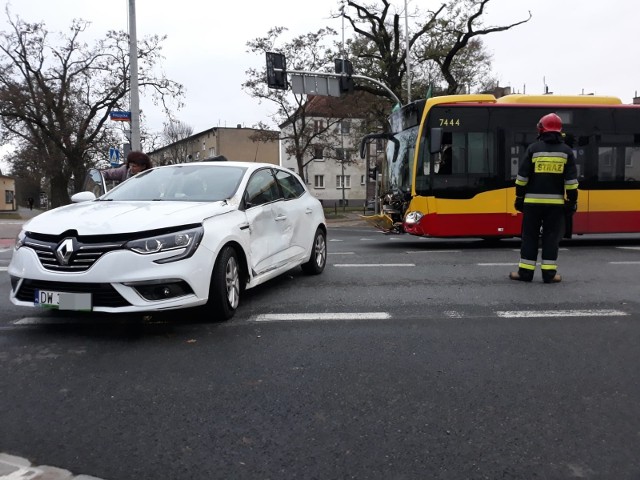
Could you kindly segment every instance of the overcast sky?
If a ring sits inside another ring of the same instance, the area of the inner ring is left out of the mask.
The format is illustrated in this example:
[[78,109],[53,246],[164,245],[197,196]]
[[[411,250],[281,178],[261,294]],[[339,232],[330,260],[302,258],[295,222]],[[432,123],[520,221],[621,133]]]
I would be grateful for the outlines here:
[[[268,121],[269,104],[259,105],[241,89],[247,68],[264,64],[264,58],[247,53],[246,41],[264,35],[272,26],[286,26],[294,36],[329,25],[340,31],[341,21],[328,18],[338,9],[338,0],[214,0],[136,0],[137,33],[139,38],[154,34],[166,34],[163,68],[169,78],[184,84],[186,91],[185,106],[177,115],[197,132],[216,126],[253,126],[259,121]],[[629,0],[491,0],[485,18],[486,25],[502,25],[526,19],[530,10],[534,17],[526,25],[484,37],[485,44],[493,55],[493,69],[501,84],[526,93],[542,93],[545,83],[553,93],[592,93],[618,96],[628,104],[640,88],[640,62],[637,3]],[[101,38],[108,29],[128,30],[128,0],[9,0],[9,10],[27,21],[43,21],[51,32],[66,29],[74,17],[92,21],[90,35]],[[164,118],[143,98],[141,104],[147,116],[150,130],[161,130]],[[421,10],[437,8],[442,2],[434,0],[408,0],[410,8],[420,5]],[[2,11],[0,29],[6,30],[6,19]],[[392,0],[402,10],[405,0]]]

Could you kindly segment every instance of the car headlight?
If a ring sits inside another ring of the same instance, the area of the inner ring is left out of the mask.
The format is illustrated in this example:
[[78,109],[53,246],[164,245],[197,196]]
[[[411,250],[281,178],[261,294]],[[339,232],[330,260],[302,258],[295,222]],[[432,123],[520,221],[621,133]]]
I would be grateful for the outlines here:
[[177,255],[166,258],[155,260],[156,263],[166,263],[175,261],[190,257],[195,252],[201,241],[204,231],[204,227],[200,226],[195,228],[133,240],[126,243],[125,248],[129,249],[136,253],[145,255],[170,251],[180,251]]
[[21,230],[18,234],[16,238],[14,247],[16,251],[17,250],[22,246],[24,245],[26,238],[26,234],[24,230]]
[[420,212],[416,211],[411,211],[406,214],[405,219],[405,223],[410,223],[414,224],[419,222],[423,216],[424,215]]

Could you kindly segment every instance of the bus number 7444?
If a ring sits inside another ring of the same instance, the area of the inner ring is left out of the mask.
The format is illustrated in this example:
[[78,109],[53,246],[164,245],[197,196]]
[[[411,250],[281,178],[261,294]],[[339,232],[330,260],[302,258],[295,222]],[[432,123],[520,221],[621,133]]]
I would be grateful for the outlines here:
[[458,119],[453,119],[439,118],[439,123],[441,127],[444,126],[451,126],[451,127],[455,126],[459,127],[460,125],[460,120]]

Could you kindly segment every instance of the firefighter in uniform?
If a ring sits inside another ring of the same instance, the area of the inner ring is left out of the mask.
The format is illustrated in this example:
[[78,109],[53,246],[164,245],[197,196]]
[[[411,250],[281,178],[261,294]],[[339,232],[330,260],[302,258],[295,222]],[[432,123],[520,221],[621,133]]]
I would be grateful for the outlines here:
[[541,118],[537,126],[539,134],[538,140],[530,145],[520,163],[515,184],[516,192],[515,209],[523,213],[522,226],[522,239],[518,271],[509,273],[509,279],[530,282],[534,275],[538,253],[539,237],[542,229],[542,253],[541,262],[542,278],[545,283],[559,283],[562,277],[557,273],[557,260],[560,241],[564,234],[565,222],[565,212],[572,214],[576,210],[578,194],[578,184],[575,157],[571,148],[565,144],[562,134],[562,122],[559,116],[551,112]]

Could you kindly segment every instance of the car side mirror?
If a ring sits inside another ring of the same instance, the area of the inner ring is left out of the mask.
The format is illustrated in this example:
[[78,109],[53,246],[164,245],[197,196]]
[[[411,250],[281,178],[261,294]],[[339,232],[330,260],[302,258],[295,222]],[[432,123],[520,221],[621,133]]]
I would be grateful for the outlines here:
[[96,196],[92,192],[88,191],[84,191],[75,194],[71,197],[71,201],[74,203],[79,203],[96,200]]

